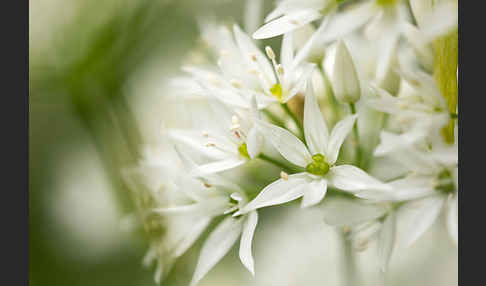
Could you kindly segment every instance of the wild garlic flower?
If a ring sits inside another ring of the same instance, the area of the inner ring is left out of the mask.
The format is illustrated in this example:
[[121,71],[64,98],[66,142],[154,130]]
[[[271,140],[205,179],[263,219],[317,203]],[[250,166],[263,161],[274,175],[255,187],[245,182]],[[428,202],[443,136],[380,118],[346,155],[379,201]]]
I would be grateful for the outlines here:
[[[259,113],[256,107],[256,102],[253,98],[253,106],[249,114],[244,110],[240,110],[232,109],[215,99],[208,99],[209,106],[212,111],[211,118],[213,118],[203,131],[195,130],[185,130],[175,129],[169,130],[168,134],[174,141],[192,148],[197,154],[208,159],[210,162],[197,165],[194,170],[190,170],[191,174],[195,172],[199,174],[209,174],[223,171],[238,167],[259,154],[264,139],[255,126],[253,121],[259,119]],[[248,119],[247,122],[239,119],[244,118]]]
[[280,127],[258,120],[257,125],[265,136],[286,160],[306,170],[303,172],[285,176],[264,188],[254,199],[241,209],[239,213],[245,213],[262,207],[280,204],[302,197],[302,207],[312,206],[320,202],[325,197],[328,185],[347,192],[356,193],[367,189],[382,190],[387,190],[391,188],[355,166],[344,164],[336,166],[336,163],[341,146],[356,120],[356,115],[350,115],[337,123],[330,134],[313,93],[312,87],[309,83],[306,92],[304,111],[304,132],[306,144],[288,131]]

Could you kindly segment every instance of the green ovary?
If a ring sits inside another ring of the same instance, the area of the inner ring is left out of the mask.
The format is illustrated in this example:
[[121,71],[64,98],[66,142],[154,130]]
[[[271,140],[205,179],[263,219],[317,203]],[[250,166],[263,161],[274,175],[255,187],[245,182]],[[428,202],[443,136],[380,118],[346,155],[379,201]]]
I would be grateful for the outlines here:
[[276,84],[274,84],[270,89],[270,91],[274,97],[275,96],[279,101],[282,101],[282,88],[280,84],[278,83]]
[[395,4],[397,0],[377,0],[377,4],[381,6],[382,6],[388,5]]
[[445,193],[450,193],[454,192],[455,188],[455,186],[453,182],[451,173],[447,170],[443,170],[438,176],[439,182],[438,186],[435,188],[438,190]]
[[320,176],[323,176],[327,174],[330,168],[329,164],[325,161],[325,157],[321,154],[316,154],[312,156],[313,162],[307,165],[305,170],[309,173]]
[[241,144],[238,148],[238,150],[239,154],[248,159],[250,159],[250,157],[247,149],[247,145],[248,144],[245,143]]

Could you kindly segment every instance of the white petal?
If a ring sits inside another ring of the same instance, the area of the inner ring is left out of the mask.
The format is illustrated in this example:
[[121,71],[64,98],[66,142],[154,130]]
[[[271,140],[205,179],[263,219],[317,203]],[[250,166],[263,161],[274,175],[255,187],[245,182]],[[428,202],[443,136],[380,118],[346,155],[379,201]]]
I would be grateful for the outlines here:
[[308,185],[304,191],[303,199],[302,200],[301,207],[304,208],[312,206],[319,203],[324,197],[327,191],[327,181],[324,179],[320,179],[318,180],[314,180]]
[[386,272],[393,250],[395,242],[396,230],[396,220],[394,212],[390,212],[387,216],[384,222],[379,235],[378,242],[378,253],[381,269],[384,272]]
[[329,184],[337,188],[345,191],[354,192],[365,190],[372,190],[376,189],[381,190],[389,190],[392,188],[388,185],[383,183],[367,174],[366,172],[354,166],[350,165],[339,165],[331,168],[328,175]]
[[201,165],[198,165],[197,169],[191,172],[191,175],[198,176],[202,176],[215,173],[220,172],[234,168],[235,168],[243,164],[247,161],[246,159],[238,158],[229,158],[227,159],[213,162]]
[[280,153],[283,157],[292,163],[299,166],[304,167],[312,162],[312,158],[307,149],[305,145],[294,135],[287,130],[269,123],[265,122],[261,120],[256,121],[258,127],[264,136],[264,137],[268,139]]
[[353,125],[357,119],[357,115],[350,115],[345,118],[337,123],[334,127],[330,135],[326,153],[326,161],[331,165],[335,163],[338,157],[341,146],[349,133],[353,127]]
[[382,217],[388,210],[386,206],[379,204],[365,204],[358,200],[335,197],[329,197],[323,204],[322,208],[324,212],[324,220],[327,224],[335,226],[353,226]]
[[457,28],[458,22],[458,8],[456,3],[446,2],[448,3],[442,3],[434,6],[434,8],[424,17],[424,21],[422,22],[421,29],[424,35],[428,42],[429,42],[440,36],[445,34],[455,28]]
[[211,219],[210,217],[203,217],[197,222],[183,238],[178,244],[176,248],[174,250],[174,255],[176,258],[184,254],[194,243],[199,237],[209,224],[209,223]]
[[212,198],[196,203],[188,205],[177,206],[161,208],[154,209],[153,211],[160,214],[167,215],[182,215],[189,214],[193,215],[210,216],[221,215],[228,205],[228,199],[222,196]]
[[327,145],[329,138],[329,134],[328,129],[320,110],[316,99],[314,95],[313,88],[310,81],[307,85],[305,98],[304,109],[304,131],[307,145],[311,153],[314,154],[320,153],[324,156]]
[[449,199],[447,207],[447,228],[450,235],[455,244],[458,245],[458,198],[457,193]]
[[376,14],[377,10],[374,1],[369,1],[345,12],[336,14],[330,21],[320,37],[319,42],[323,44],[328,43],[342,37],[351,32],[361,27],[367,22]]
[[287,33],[305,25],[306,24],[315,20],[323,16],[319,12],[312,9],[308,9],[306,10],[302,10],[291,13],[269,22],[260,28],[253,34],[253,38],[258,39],[264,39],[273,37]]
[[190,286],[195,286],[226,254],[231,248],[241,234],[243,221],[240,219],[236,219],[232,217],[227,217],[213,230],[204,243],[196,267]]
[[[263,53],[254,43],[251,38],[247,35],[235,24],[233,28],[236,41],[239,47],[241,52],[241,56],[245,59],[248,65],[256,69],[261,71],[265,76],[270,78],[271,84],[275,84],[276,80],[274,74],[273,68],[269,61]],[[257,62],[253,61],[252,56],[256,56]]]
[[296,199],[300,197],[304,194],[304,190],[312,180],[306,173],[300,173],[292,175],[288,176],[288,179],[280,179],[272,183],[264,188],[256,197],[240,210],[240,213],[244,213],[263,207],[274,205],[282,204]]
[[285,33],[282,40],[281,50],[280,61],[284,69],[284,71],[288,71],[291,67],[291,66],[293,59],[293,38],[292,33]]
[[263,145],[263,136],[258,130],[256,126],[253,126],[250,130],[247,139],[246,144],[247,142],[247,150],[250,157],[251,158],[255,158],[259,154],[261,149]]
[[339,40],[336,47],[333,70],[332,78],[333,78],[332,84],[335,95],[338,100],[342,103],[353,103],[359,100],[361,93],[360,83],[356,69],[352,58],[348,49],[343,41]]
[[239,255],[241,261],[250,272],[254,275],[254,262],[252,254],[252,242],[257,223],[258,223],[258,215],[256,211],[253,211],[248,214],[248,216],[244,223],[241,237]]
[[444,197],[439,195],[431,196],[410,202],[400,207],[397,213],[398,218],[404,226],[403,232],[399,236],[407,248],[420,237],[435,221],[439,215],[443,205],[444,205]]
[[287,102],[304,89],[306,84],[308,81],[310,82],[311,77],[314,71],[315,65],[313,64],[306,64],[304,65],[303,66],[302,71],[298,79],[292,82],[293,85],[288,93],[284,95],[284,97],[283,102]]

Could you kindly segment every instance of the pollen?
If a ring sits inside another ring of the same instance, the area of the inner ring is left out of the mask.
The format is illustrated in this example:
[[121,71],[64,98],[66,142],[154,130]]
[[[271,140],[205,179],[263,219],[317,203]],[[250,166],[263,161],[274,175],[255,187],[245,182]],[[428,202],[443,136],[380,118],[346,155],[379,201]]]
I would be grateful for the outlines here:
[[270,88],[270,92],[280,101],[282,100],[282,89],[281,85],[277,83]]
[[281,171],[280,174],[281,179],[282,179],[286,181],[289,179],[287,178],[289,178],[287,173],[283,171]]
[[276,59],[275,58],[275,54],[273,50],[270,46],[266,46],[265,49],[267,56],[272,60]]
[[243,143],[238,147],[238,151],[240,155],[248,159],[250,159],[250,157],[248,153],[247,146],[247,144],[246,143]]
[[236,79],[231,79],[230,83],[231,83],[232,86],[238,89],[239,89],[243,86],[242,85],[241,81],[240,81]]
[[253,53],[248,54],[250,55],[251,60],[256,62],[257,60],[257,55],[254,53]]

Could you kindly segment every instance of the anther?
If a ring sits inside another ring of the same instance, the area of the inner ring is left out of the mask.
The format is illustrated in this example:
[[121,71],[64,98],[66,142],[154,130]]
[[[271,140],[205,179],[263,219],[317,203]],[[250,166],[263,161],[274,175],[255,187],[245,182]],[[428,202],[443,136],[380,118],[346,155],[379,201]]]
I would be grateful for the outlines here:
[[255,53],[251,53],[249,54],[252,61],[257,61],[257,57]]
[[216,145],[216,144],[209,142],[211,143],[206,143],[205,146],[208,147],[215,147]]
[[290,23],[294,25],[299,25],[299,22],[297,20],[293,19],[292,20],[291,18]]
[[287,181],[288,179],[289,178],[287,173],[283,171],[280,172],[280,176],[283,180]]
[[259,73],[259,71],[255,69],[249,69],[248,72],[249,73],[253,75],[258,75]]
[[275,58],[275,54],[273,50],[270,46],[266,46],[265,49],[267,56],[272,60],[276,59]]
[[231,79],[231,81],[230,82],[232,86],[238,89],[242,87],[242,83],[240,81],[235,79]]
[[277,72],[281,75],[285,74],[284,73],[284,69],[282,65],[280,64],[278,64],[277,67]]

